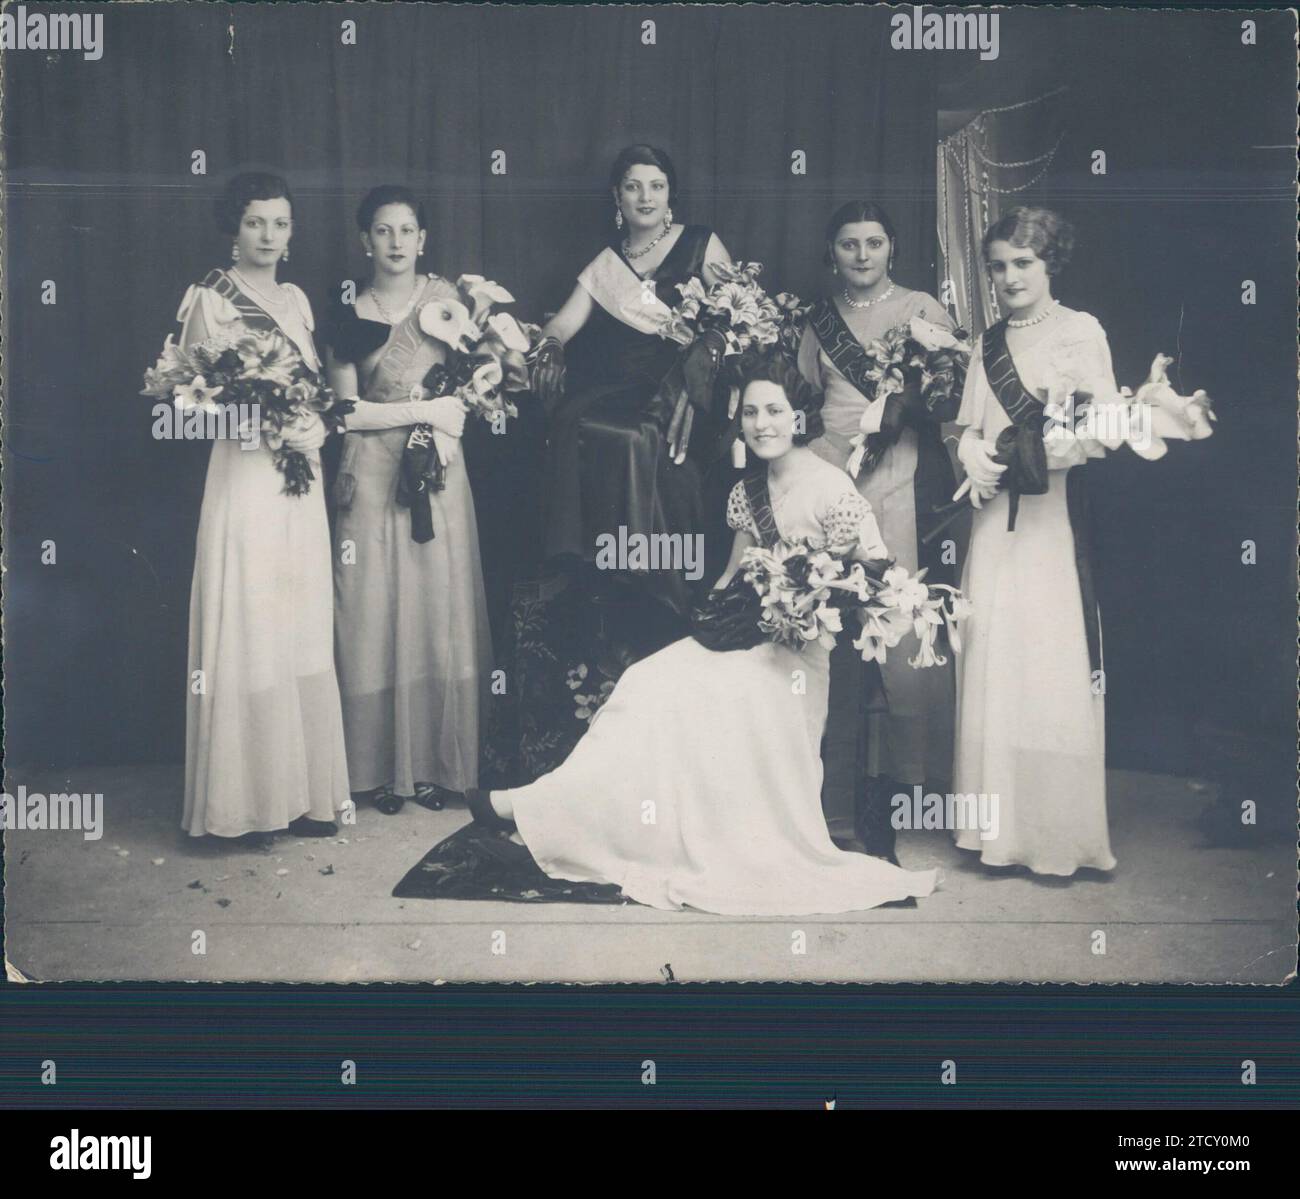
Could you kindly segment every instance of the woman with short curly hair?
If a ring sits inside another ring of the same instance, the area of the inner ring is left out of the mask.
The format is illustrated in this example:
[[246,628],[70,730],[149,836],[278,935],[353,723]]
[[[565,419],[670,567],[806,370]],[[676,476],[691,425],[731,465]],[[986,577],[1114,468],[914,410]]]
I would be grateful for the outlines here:
[[[976,506],[963,586],[975,610],[964,630],[959,672],[954,792],[988,794],[998,813],[998,831],[991,839],[974,830],[958,832],[957,843],[991,866],[1022,865],[1039,874],[1069,876],[1081,868],[1111,870],[1116,864],[1109,845],[1105,797],[1104,706],[1099,619],[1087,552],[1082,464],[1104,452],[1099,444],[1078,435],[1044,437],[1045,401],[1117,393],[1106,334],[1094,316],[1065,307],[1053,295],[1054,283],[1069,261],[1075,238],[1069,222],[1046,208],[1016,207],[1000,218],[983,237],[984,259],[1005,317],[985,331],[974,351],[957,423],[966,426],[958,448]],[[1017,486],[1005,487],[1003,476],[1010,470]]]

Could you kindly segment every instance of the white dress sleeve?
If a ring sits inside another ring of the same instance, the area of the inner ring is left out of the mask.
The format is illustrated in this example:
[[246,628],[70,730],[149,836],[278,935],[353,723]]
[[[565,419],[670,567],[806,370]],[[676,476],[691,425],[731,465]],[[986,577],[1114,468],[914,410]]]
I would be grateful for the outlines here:
[[179,343],[184,348],[218,335],[225,326],[239,322],[240,316],[234,305],[209,287],[196,284],[188,288],[178,310],[176,319],[183,325]]
[[300,288],[293,284],[286,284],[299,316],[307,330],[312,333],[315,329],[314,318],[308,298]]
[[964,386],[962,401],[956,420],[957,424],[974,430],[983,437],[988,400],[993,397],[983,366],[982,335],[974,344]]
[[889,557],[870,503],[857,492],[850,482],[848,488],[838,490],[819,516],[827,548],[843,554],[858,550],[858,556],[870,559],[884,559]]
[[729,527],[735,531],[749,533],[757,539],[759,535],[748,501],[743,481],[738,481],[731,490],[727,504],[727,522]]
[[[1111,403],[1118,392],[1107,338],[1103,328],[1092,315],[1081,312],[1072,320],[1069,340],[1061,347],[1060,373],[1068,389],[1086,393],[1090,396],[1096,422],[1101,427],[1107,423],[1102,416],[1102,408]],[[1054,470],[1066,469],[1105,455],[1108,442],[1058,426],[1050,427],[1045,438],[1048,468]]]

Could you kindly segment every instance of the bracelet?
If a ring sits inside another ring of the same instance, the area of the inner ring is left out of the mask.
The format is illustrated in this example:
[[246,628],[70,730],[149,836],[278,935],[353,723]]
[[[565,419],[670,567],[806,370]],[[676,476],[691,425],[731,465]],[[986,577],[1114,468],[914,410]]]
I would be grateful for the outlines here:
[[534,363],[541,354],[543,350],[549,346],[554,346],[558,349],[562,350],[562,344],[556,336],[551,335],[543,338],[526,354],[526,361],[530,364]]

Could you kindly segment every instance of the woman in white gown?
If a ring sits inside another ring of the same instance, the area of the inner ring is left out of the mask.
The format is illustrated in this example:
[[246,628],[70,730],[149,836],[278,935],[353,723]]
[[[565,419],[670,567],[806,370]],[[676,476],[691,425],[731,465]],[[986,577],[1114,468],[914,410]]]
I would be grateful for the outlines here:
[[1073,238],[1069,225],[1047,209],[1014,208],[985,233],[983,254],[1007,318],[985,332],[973,353],[957,423],[966,426],[958,449],[977,505],[962,587],[975,609],[963,632],[964,649],[959,659],[954,791],[997,796],[998,834],[989,840],[973,829],[957,832],[957,844],[994,866],[1022,865],[1041,875],[1069,876],[1083,866],[1110,871],[1116,864],[1109,845],[1105,799],[1104,700],[1100,677],[1100,632],[1080,519],[1082,463],[1105,452],[1101,444],[1078,437],[1045,437],[1048,490],[1020,498],[1013,529],[1008,529],[1012,497],[998,482],[1006,467],[994,461],[995,441],[1014,421],[1007,408],[1041,420],[1042,397],[1076,391],[1109,398],[1117,392],[1106,335],[1095,317],[1065,308],[1052,298],[1051,281],[1067,262]]
[[[314,415],[284,429],[285,444],[307,454],[317,478],[305,496],[287,496],[269,447],[231,439],[212,442],[200,516],[190,604],[185,787],[182,825],[192,835],[236,836],[287,829],[300,837],[336,834],[335,815],[349,803],[348,775],[334,653],[330,544],[318,451],[325,438],[324,424]],[[251,172],[232,178],[217,204],[221,229],[233,237],[232,268],[214,271],[187,291],[179,312],[183,346],[218,336],[279,329],[310,367],[319,371],[310,305],[300,288],[275,282],[276,266],[287,254],[292,231],[292,197],[283,178]],[[379,419],[428,420],[435,406],[429,401],[404,405],[358,405],[348,427],[364,423],[366,413],[378,409]]]
[[[768,641],[748,650],[715,652],[685,638],[629,668],[569,758],[556,770],[523,788],[467,795],[476,820],[503,832],[512,827],[544,872],[558,879],[612,883],[637,902],[663,909],[692,908],[729,915],[800,915],[865,909],[933,891],[936,871],[909,872],[876,858],[841,851],[831,842],[821,808],[820,742],[827,714],[828,654],[815,642],[800,652]],[[719,587],[734,576],[745,549],[777,534],[868,559],[886,555],[874,519],[849,477],[805,448],[816,429],[820,398],[791,365],[777,360],[751,365],[743,382],[742,425],[747,445],[765,467],[771,503],[753,510],[743,481],[730,494],[727,521],[736,532],[731,558]],[[796,433],[795,410],[805,414],[805,432]]]
[[[349,800],[341,714],[333,657],[329,535],[317,454],[325,433],[318,419],[286,431],[285,443],[308,454],[318,479],[306,496],[288,496],[267,444],[253,448],[235,439],[213,441],[197,537],[190,607],[184,828],[192,835],[234,836],[289,828],[299,836],[337,832],[333,817]],[[292,229],[292,201],[287,184],[276,176],[249,173],[231,179],[217,205],[222,230],[233,237],[231,268],[214,271],[187,291],[179,312],[183,346],[224,334],[279,328],[313,369],[318,369],[309,302],[298,287],[275,282],[277,263],[287,256]]]

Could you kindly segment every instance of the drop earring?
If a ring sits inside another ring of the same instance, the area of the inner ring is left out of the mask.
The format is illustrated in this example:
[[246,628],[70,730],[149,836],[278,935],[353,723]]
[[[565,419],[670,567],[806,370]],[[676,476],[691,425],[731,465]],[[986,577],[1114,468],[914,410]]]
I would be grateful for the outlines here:
[[281,261],[288,262],[290,255],[289,249],[286,247],[281,256]]
[[231,254],[231,260],[232,264],[240,262],[240,252],[237,240],[236,241],[232,243]]
[[616,211],[615,220],[616,228],[621,230],[623,226],[624,222],[621,206],[616,202]]
[[673,213],[670,206],[666,211],[664,219],[664,228],[666,232],[671,229],[673,222]]

